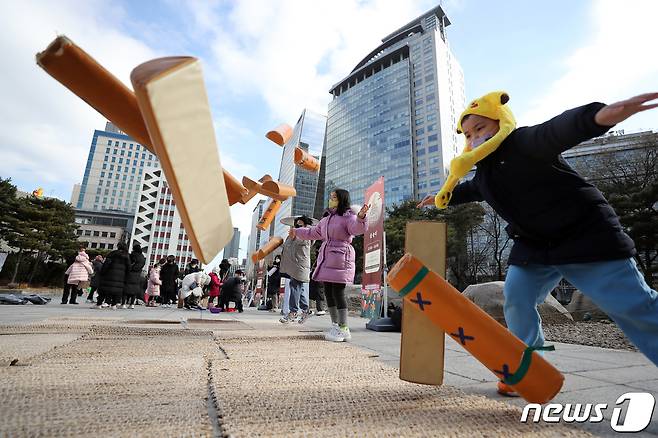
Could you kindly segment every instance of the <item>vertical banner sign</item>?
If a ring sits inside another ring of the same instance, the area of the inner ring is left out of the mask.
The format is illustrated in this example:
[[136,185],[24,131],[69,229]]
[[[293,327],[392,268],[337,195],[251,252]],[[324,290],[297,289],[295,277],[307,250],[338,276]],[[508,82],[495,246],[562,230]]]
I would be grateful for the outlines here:
[[381,307],[381,296],[384,246],[383,242],[384,196],[384,177],[382,176],[372,185],[366,190],[365,197],[365,203],[369,204],[370,208],[367,215],[368,225],[368,229],[364,236],[364,268],[362,278],[362,309],[361,316],[367,318],[372,318],[380,313]]

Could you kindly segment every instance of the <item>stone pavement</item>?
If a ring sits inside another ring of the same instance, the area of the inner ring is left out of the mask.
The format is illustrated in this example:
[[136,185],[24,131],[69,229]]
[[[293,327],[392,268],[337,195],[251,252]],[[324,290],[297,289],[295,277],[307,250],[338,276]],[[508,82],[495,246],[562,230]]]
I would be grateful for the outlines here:
[[[82,424],[90,425],[99,420],[96,411],[113,399],[111,388],[120,388],[118,400],[134,393],[140,394],[136,403],[150,405],[155,390],[173,399],[167,409],[181,407],[175,391],[189,385],[188,405],[195,406],[196,416],[165,420],[159,417],[163,408],[139,421],[144,430],[98,429],[101,433],[129,436],[148,431],[164,421],[161,435],[177,436],[183,434],[253,436],[294,435],[363,436],[365,431],[396,436],[486,435],[490,436],[539,434],[560,435],[591,433],[600,436],[619,436],[611,429],[609,420],[617,397],[628,392],[650,392],[658,399],[658,369],[639,353],[556,343],[556,351],[545,356],[566,375],[565,386],[553,403],[608,403],[604,421],[597,424],[587,423],[569,428],[556,424],[518,428],[523,400],[503,397],[495,393],[495,377],[451,339],[446,339],[445,384],[440,389],[405,383],[396,378],[401,334],[368,332],[363,319],[350,317],[353,338],[350,346],[328,343],[317,338],[330,322],[328,316],[311,317],[305,325],[285,326],[277,322],[279,314],[248,309],[245,313],[211,315],[207,312],[139,307],[133,310],[100,311],[83,304],[78,306],[54,304],[42,306],[0,306],[0,326],[31,324],[38,328],[21,335],[0,332],[0,370],[4,369],[0,393],[13,394],[13,418],[44,401],[44,395],[34,387],[20,386],[20,374],[31,367],[7,367],[12,357],[19,358],[18,365],[34,361],[30,376],[39,376],[38,367],[47,370],[59,369],[65,376],[78,376],[71,384],[78,389],[80,379],[97,391],[82,391],[75,396],[90,408]],[[74,429],[77,422],[66,421],[66,409],[56,409],[47,429],[29,429],[31,415],[25,415],[9,433],[6,400],[1,402],[4,420],[0,420],[0,435],[49,435],[45,430],[56,432],[60,421],[75,435],[92,435],[90,427]],[[144,379],[121,380],[127,374],[148,375],[156,359],[168,361],[178,370],[195,369],[196,380],[168,378],[165,384],[143,386]],[[293,419],[277,415],[293,410],[292,401],[313,407]],[[121,372],[104,376],[99,383],[96,365],[110,363]],[[655,410],[652,424],[638,436],[658,436],[658,422]],[[330,363],[345,377],[328,381],[324,369]],[[422,410],[432,418],[426,429],[419,428],[427,418],[413,418],[422,400]],[[370,402],[369,416],[360,417],[352,405]],[[450,406],[464,404],[455,420],[446,421]],[[476,421],[487,416],[498,411],[502,420],[490,423]],[[209,390],[216,409],[198,398]],[[127,409],[109,413],[112,425],[116,415],[129,416]],[[349,388],[353,398],[341,398],[343,387]],[[342,402],[340,409],[330,410],[333,398]],[[43,382],[49,388],[61,388],[64,383]],[[208,388],[198,374],[208,375],[211,383]],[[226,321],[220,330],[215,323],[194,320]],[[212,343],[217,343],[224,357],[218,357]],[[76,412],[85,411],[85,406],[70,406]],[[177,333],[184,338],[171,337],[163,333]],[[332,429],[323,427],[328,417]],[[92,322],[97,328],[89,332]],[[58,405],[67,406],[63,398]],[[317,413],[329,409],[325,416]],[[184,340],[191,335],[201,337]],[[221,416],[213,420],[213,412]]]

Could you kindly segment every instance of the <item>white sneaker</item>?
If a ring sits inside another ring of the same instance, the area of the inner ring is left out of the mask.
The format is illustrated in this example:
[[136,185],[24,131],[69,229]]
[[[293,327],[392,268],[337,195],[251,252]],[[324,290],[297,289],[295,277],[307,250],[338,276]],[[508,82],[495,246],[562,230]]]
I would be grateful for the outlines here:
[[111,306],[107,303],[102,303],[100,307],[105,308],[107,308]]
[[126,309],[129,307],[125,304],[124,304],[119,307],[122,309]]
[[322,316],[326,314],[326,311],[320,310],[322,311],[317,311],[315,314],[318,316]]
[[325,334],[325,340],[331,341],[334,342],[344,342],[345,340],[345,336],[343,331],[339,328],[338,324],[333,324],[331,328],[327,334]]
[[117,305],[114,305],[110,306],[110,309],[113,310],[117,310]]
[[130,306],[130,309],[134,309],[135,307],[134,303],[133,305],[132,303]]
[[352,339],[351,334],[349,327],[346,326],[338,329],[343,333],[344,341],[348,341]]

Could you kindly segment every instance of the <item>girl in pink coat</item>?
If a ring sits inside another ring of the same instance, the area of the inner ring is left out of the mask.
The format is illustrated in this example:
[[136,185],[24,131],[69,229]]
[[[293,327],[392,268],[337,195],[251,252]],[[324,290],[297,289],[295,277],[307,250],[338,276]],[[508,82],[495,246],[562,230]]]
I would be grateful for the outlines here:
[[353,237],[364,233],[367,229],[368,224],[365,218],[370,205],[364,205],[357,215],[351,210],[349,192],[341,189],[335,189],[330,196],[328,214],[315,226],[304,228],[291,228],[289,234],[293,239],[297,238],[305,240],[323,240],[317,258],[317,266],[312,277],[316,281],[323,282],[329,311],[333,327],[325,334],[325,339],[336,342],[340,342],[352,339],[347,323],[347,301],[345,295],[345,285],[353,283],[355,271],[355,251],[351,244]]
[[89,286],[90,277],[93,273],[93,267],[89,260],[89,256],[87,255],[84,247],[81,246],[73,264],[67,269],[66,273],[68,276],[67,284],[74,286],[72,293],[76,296],[79,289],[83,289]]
[[147,288],[147,293],[149,297],[148,306],[155,306],[156,299],[160,296],[160,286],[162,282],[160,278],[160,271],[161,267],[160,263],[156,263],[150,270]]

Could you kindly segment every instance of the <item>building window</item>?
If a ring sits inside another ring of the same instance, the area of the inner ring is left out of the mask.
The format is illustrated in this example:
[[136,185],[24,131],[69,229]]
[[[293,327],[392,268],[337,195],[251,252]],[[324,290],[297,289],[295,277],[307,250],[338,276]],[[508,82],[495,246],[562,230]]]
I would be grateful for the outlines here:
[[432,134],[434,135],[431,135],[427,138],[428,142],[434,142],[438,140],[438,135],[436,134]]
[[[108,139],[107,145],[108,144],[110,147],[112,144],[112,140]],[[108,152],[109,154],[109,151]]]
[[425,149],[419,149],[416,151],[416,155],[419,156],[425,155],[426,151]]
[[416,130],[416,135],[418,136],[424,134],[424,128],[420,128]]
[[104,249],[106,248],[106,244],[104,243],[100,243],[99,246],[100,249]]
[[428,122],[431,121],[435,120],[436,118],[436,113],[431,113],[427,115],[427,118],[426,116]]
[[98,237],[100,236],[100,232],[98,231],[94,231],[93,234],[94,237]]
[[116,158],[114,155],[111,160],[112,163],[115,163],[116,162]]
[[430,146],[428,149],[428,153],[438,152],[438,146],[434,145],[436,146]]
[[108,160],[108,156],[104,156],[104,161],[107,162]]
[[79,229],[77,231],[76,229],[76,233],[78,236],[82,236],[83,235],[83,231]]
[[116,233],[114,232],[110,232],[109,235],[110,238],[116,238]]
[[129,145],[129,149],[132,150],[134,145],[132,144],[134,143],[130,143]]
[[427,127],[427,131],[430,132],[435,130],[436,126],[436,124],[428,124]]
[[91,236],[91,230],[84,230],[84,236]]
[[97,248],[97,244],[96,242],[92,242],[90,245],[91,248]]

